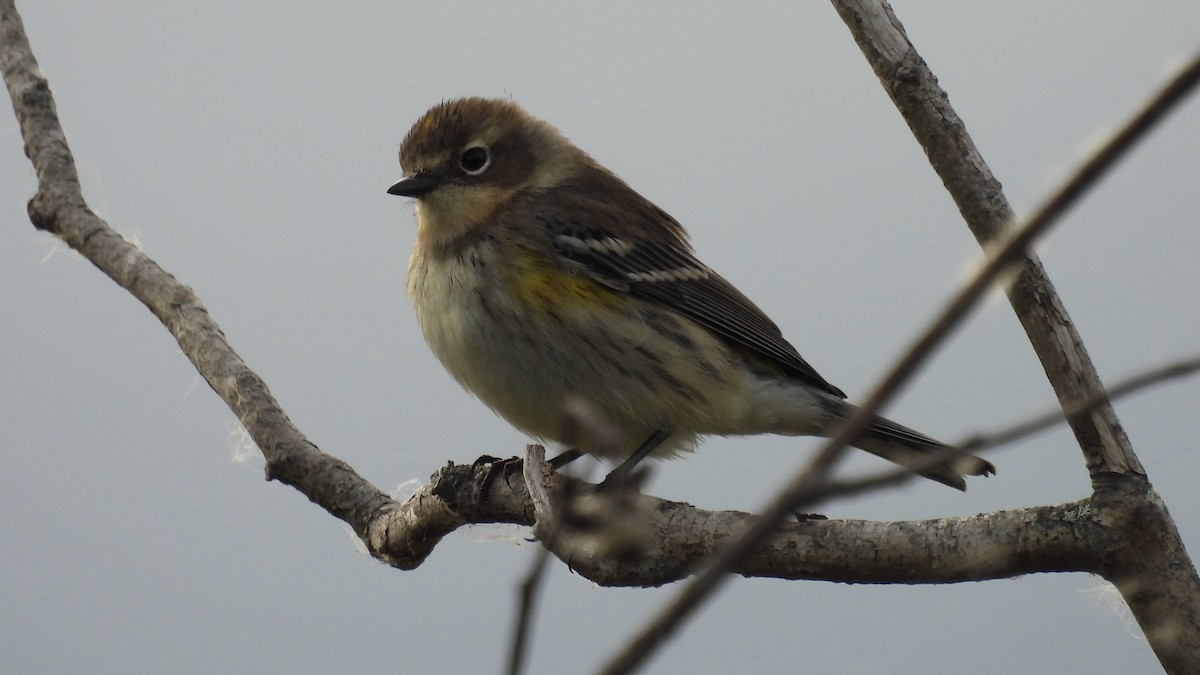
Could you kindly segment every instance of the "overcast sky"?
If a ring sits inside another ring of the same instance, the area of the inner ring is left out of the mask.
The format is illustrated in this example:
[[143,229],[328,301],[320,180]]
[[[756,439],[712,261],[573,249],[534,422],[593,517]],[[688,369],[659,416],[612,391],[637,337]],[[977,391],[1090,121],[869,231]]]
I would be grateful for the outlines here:
[[[519,453],[527,440],[457,387],[424,346],[402,286],[415,228],[410,205],[384,191],[400,175],[395,150],[411,123],[434,102],[463,95],[510,96],[555,126],[690,228],[699,255],[762,306],[821,375],[860,399],[978,258],[978,247],[832,7],[822,3],[616,3],[575,8],[544,3],[59,2],[20,2],[33,47],[50,81],[91,207],[199,294],[235,346],[310,439],[400,497],[446,462]],[[523,528],[475,526],[449,536],[418,571],[397,572],[359,553],[349,529],[286,486],[262,481],[262,459],[237,436],[235,420],[144,306],[29,223],[23,207],[36,185],[12,116],[0,115],[0,518],[0,672],[499,672],[519,580],[534,557]],[[1101,578],[1072,574],[937,587],[877,587],[737,579],[652,662],[649,672],[977,673],[1154,672],[1158,664],[1119,598]],[[894,7],[1018,210],[1030,210],[1083,153],[1199,45],[1200,2],[896,2]],[[1200,279],[1200,102],[1192,100],[1060,225],[1040,253],[1106,382],[1196,352]],[[1050,388],[1007,303],[993,301],[977,313],[889,410],[889,416],[947,441],[1004,425],[1054,405]],[[1000,473],[960,494],[931,482],[823,507],[829,517],[900,519],[957,515],[1081,499],[1090,489],[1078,449],[1062,429],[993,454]],[[679,588],[603,590],[554,563],[536,629],[530,673],[591,672]],[[755,509],[812,454],[814,439],[712,439],[693,457],[660,465],[647,492],[709,508]],[[1200,384],[1188,380],[1119,403],[1118,414],[1193,553],[1200,550],[1195,413]],[[846,465],[850,473],[883,467],[865,455]]]

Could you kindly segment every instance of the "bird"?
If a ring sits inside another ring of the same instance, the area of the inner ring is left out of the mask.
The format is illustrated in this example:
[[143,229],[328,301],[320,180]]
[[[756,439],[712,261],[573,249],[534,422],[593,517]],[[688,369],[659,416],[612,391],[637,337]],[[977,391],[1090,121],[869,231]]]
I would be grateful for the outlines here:
[[[754,435],[831,436],[858,410],[808,363],[760,307],[697,257],[683,226],[551,126],[510,99],[469,97],[441,101],[416,120],[399,147],[402,176],[387,193],[413,199],[417,231],[408,266],[407,290],[425,341],[452,378],[516,428],[536,439],[621,462],[604,481],[626,476],[644,457],[669,458],[694,449],[700,438]],[[876,414],[853,446],[908,467],[950,446]],[[967,475],[993,475],[995,466],[971,453],[950,454],[950,459],[914,470],[924,477],[963,491]],[[580,401],[622,439],[617,443],[574,423],[565,401]]]

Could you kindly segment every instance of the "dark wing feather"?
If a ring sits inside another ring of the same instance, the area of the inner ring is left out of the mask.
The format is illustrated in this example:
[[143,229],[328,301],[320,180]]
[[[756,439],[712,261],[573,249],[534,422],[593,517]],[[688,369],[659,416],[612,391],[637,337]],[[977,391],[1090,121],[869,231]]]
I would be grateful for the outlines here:
[[[845,393],[822,378],[800,355],[766,314],[731,284],[694,257],[680,224],[612,175],[606,172],[587,181],[556,186],[528,201],[538,223],[549,231],[557,254],[570,268],[581,270],[603,284],[673,309],[787,375],[832,395],[845,399]],[[614,190],[621,200],[613,200]]]

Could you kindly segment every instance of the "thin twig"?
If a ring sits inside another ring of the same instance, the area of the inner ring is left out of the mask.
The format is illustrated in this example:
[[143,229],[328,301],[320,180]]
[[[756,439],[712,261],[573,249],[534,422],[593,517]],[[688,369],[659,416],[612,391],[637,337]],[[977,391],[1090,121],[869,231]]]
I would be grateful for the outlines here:
[[1110,389],[1093,394],[1089,399],[1067,407],[1066,411],[1057,408],[993,433],[976,435],[942,452],[929,454],[910,466],[898,467],[852,480],[825,482],[815,487],[795,509],[809,509],[818,503],[836,497],[846,497],[905,483],[916,478],[918,471],[941,465],[966,452],[979,452],[1015,442],[1064,422],[1075,416],[1089,414],[1100,406],[1169,380],[1184,377],[1200,371],[1200,356],[1175,362],[1131,377],[1122,381]]
[[985,263],[895,365],[839,433],[829,440],[808,467],[791,481],[763,511],[762,516],[717,555],[599,672],[609,675],[631,672],[648,658],[727,578],[727,571],[790,514],[837,461],[847,446],[862,433],[870,419],[944,339],[952,332],[988,289],[1020,255],[1084,194],[1200,82],[1200,57],[1196,57],[1092,155],[1029,217],[1010,230],[1010,234],[998,244]]
[[[544,582],[548,568],[549,550],[544,545],[539,547],[529,571],[518,588],[517,615],[509,651],[508,675],[519,675],[523,669],[529,641],[532,634],[532,623],[539,596],[539,591]],[[542,473],[545,462],[545,448],[540,445],[528,445],[524,456],[522,470],[524,481],[534,505],[535,523],[535,532],[540,532],[540,538],[551,536],[557,526],[548,494],[542,481]]]
[[532,621],[549,566],[550,554],[548,549],[539,546],[530,568],[518,587],[517,614],[511,645],[507,673],[511,675],[518,675],[523,672],[527,649],[532,633]]
[[976,435],[963,440],[959,445],[964,451],[980,451],[1015,442],[1075,417],[1088,414],[1107,402],[1115,401],[1154,385],[1173,379],[1182,378],[1200,371],[1200,356],[1176,361],[1128,378],[1106,390],[1094,393],[1084,401],[1069,405],[1064,409],[1055,409],[996,432]]

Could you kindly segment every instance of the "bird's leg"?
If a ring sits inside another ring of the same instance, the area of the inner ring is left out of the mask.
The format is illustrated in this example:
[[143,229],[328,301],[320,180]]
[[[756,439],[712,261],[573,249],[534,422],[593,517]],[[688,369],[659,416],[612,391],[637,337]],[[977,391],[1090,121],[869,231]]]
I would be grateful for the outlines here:
[[578,449],[571,449],[563,452],[548,461],[551,467],[556,471],[582,456],[583,452]]
[[[480,489],[481,501],[487,493],[499,473],[504,473],[513,465],[524,460],[515,456],[508,459],[501,459],[488,455],[483,455],[472,463],[472,468],[476,469],[482,466],[487,466],[486,472],[480,482]],[[562,452],[547,462],[556,471],[582,456],[583,452],[575,448]]]
[[636,466],[649,455],[671,435],[671,431],[656,430],[626,459],[609,473],[599,485],[599,490],[609,490],[621,488],[629,477]]
[[508,471],[511,466],[522,461],[519,457],[511,457],[507,459],[502,459],[488,455],[484,455],[472,462],[472,470],[475,471],[483,468],[484,473],[479,482],[479,493],[476,508],[481,508],[486,501],[487,494],[498,475],[501,475]]

